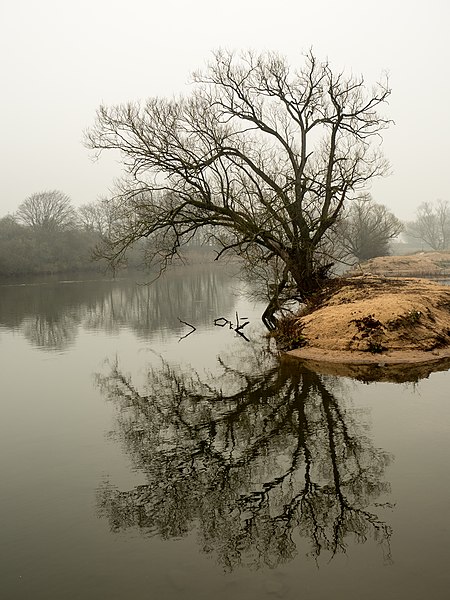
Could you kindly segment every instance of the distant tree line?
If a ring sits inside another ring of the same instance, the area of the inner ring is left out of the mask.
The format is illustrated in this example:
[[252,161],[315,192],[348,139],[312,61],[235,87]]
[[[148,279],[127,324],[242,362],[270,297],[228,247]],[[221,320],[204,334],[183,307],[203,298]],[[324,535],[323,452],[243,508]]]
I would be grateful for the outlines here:
[[[75,208],[67,195],[57,189],[33,194],[21,203],[16,212],[0,219],[0,277],[24,274],[54,273],[85,270],[101,270],[106,268],[106,262],[101,260],[94,261],[95,248],[107,241],[112,234],[121,207],[101,199]],[[387,255],[390,251],[390,241],[402,231],[404,225],[384,206],[376,203],[367,195],[353,202],[337,222],[329,237],[329,253],[336,258],[350,262],[360,261],[377,256]],[[146,240],[140,240],[127,251],[126,264],[132,267],[144,262],[149,247]],[[197,231],[190,241],[190,246],[211,245],[212,239],[206,228],[201,234]]]
[[85,205],[76,210],[69,197],[59,190],[51,190],[32,194],[21,203],[15,213],[0,219],[0,276],[9,276],[22,274],[51,273],[82,270],[104,269],[106,264],[92,261],[93,250],[107,233],[107,212],[101,201]]
[[420,244],[424,250],[444,251],[450,249],[450,203],[445,200],[437,200],[434,202],[425,202],[420,205],[416,212],[416,219],[408,223],[406,227],[406,238]]

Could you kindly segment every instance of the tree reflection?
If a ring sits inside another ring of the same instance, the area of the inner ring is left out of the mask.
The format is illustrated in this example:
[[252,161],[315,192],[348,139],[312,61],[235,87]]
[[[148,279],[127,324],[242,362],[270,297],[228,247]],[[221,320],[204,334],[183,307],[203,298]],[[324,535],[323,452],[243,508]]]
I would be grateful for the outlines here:
[[231,277],[224,269],[212,269],[210,265],[194,265],[190,267],[174,269],[149,285],[141,284],[131,281],[119,282],[100,298],[92,310],[86,313],[85,322],[86,327],[92,329],[103,329],[107,331],[116,331],[125,326],[132,329],[139,336],[149,338],[157,331],[165,331],[177,333],[184,328],[180,323],[180,318],[196,325],[212,324],[214,318],[232,310],[235,299],[232,294],[225,292],[230,285]]
[[206,378],[186,372],[163,361],[159,367],[150,369],[144,391],[140,390],[116,363],[107,376],[98,376],[98,383],[105,394],[119,404],[118,433],[135,464],[146,475],[146,483],[128,491],[120,491],[108,482],[98,489],[99,513],[107,516],[114,531],[136,526],[165,539],[183,536],[196,528],[203,551],[216,554],[219,561],[229,570],[239,565],[256,567],[277,565],[293,558],[302,542],[308,541],[308,554],[317,559],[324,551],[329,557],[346,550],[351,537],[362,543],[371,538],[380,544],[388,560],[391,529],[377,514],[389,504],[375,504],[390,488],[382,479],[392,456],[374,446],[365,432],[360,413],[347,407],[339,380],[322,376],[286,362],[267,364],[262,356],[255,353],[249,358],[239,357],[239,368],[222,361],[222,376]]
[[214,268],[210,265],[192,265],[187,267],[175,268],[149,286],[141,283],[147,279],[153,279],[155,274],[140,274],[139,282],[132,276],[114,280],[87,280],[64,282],[52,279],[36,284],[0,286],[0,325],[13,330],[19,330],[30,343],[42,349],[53,350],[64,350],[74,342],[81,327],[91,330],[103,330],[109,332],[117,332],[123,327],[133,330],[137,336],[149,339],[158,332],[177,333],[183,329],[180,318],[198,326],[213,323],[214,318],[231,312],[236,298],[229,291],[232,279],[232,269],[228,272],[222,268]]
[[74,314],[60,314],[56,316],[49,314],[36,314],[35,316],[24,320],[22,324],[22,332],[25,338],[29,340],[34,345],[40,348],[56,350],[64,349],[76,340],[79,322]]

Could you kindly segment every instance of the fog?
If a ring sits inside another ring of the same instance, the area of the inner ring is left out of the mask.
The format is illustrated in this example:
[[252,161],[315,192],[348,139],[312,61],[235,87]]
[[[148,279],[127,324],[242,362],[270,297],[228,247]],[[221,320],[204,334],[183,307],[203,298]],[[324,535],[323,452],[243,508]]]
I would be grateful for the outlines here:
[[69,195],[76,207],[105,195],[121,172],[119,157],[105,156],[96,162],[82,143],[83,131],[94,122],[96,108],[102,102],[107,104],[189,92],[189,74],[207,62],[213,49],[220,47],[236,49],[273,50],[288,56],[293,66],[301,64],[303,52],[312,47],[318,58],[328,58],[333,68],[364,75],[368,83],[375,82],[383,71],[388,71],[393,91],[387,113],[396,123],[384,134],[384,150],[392,165],[392,176],[373,184],[372,191],[375,201],[386,204],[401,220],[411,219],[420,202],[449,199],[450,178],[448,166],[450,123],[445,109],[441,108],[448,98],[450,84],[446,76],[450,52],[447,41],[450,6],[445,1],[433,0],[427,3],[380,1],[376,3],[327,0],[310,4],[289,0],[276,3],[263,0],[230,1],[220,4],[200,0],[157,3],[142,0],[63,3],[52,0],[17,0],[14,4],[3,2],[0,10],[1,34],[0,38],[2,139],[0,162],[2,173],[0,216],[13,212],[23,199],[34,192],[57,188]]

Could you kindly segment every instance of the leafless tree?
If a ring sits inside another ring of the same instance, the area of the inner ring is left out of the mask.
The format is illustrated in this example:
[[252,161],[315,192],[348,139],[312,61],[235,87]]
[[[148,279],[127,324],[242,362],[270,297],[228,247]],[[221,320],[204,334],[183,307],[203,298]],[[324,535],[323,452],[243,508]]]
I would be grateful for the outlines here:
[[347,201],[359,196],[369,180],[386,173],[387,164],[379,149],[380,134],[390,122],[378,112],[391,93],[386,80],[368,89],[363,78],[333,72],[328,62],[321,62],[309,51],[302,67],[295,72],[283,57],[270,53],[260,54],[217,51],[205,72],[193,74],[194,89],[189,96],[176,99],[151,98],[145,102],[99,108],[95,125],[87,134],[87,146],[99,152],[115,148],[122,153],[125,176],[115,195],[120,201],[120,215],[105,253],[113,262],[135,241],[145,236],[152,240],[155,255],[164,267],[197,231],[206,227],[218,232],[215,241],[222,245],[221,253],[233,250],[245,259],[249,256],[259,264],[277,260],[277,277],[270,283],[271,298],[263,319],[270,328],[275,325],[274,313],[281,292],[291,286],[298,298],[304,300],[319,287],[327,275],[331,262],[325,251],[324,242],[328,231],[336,222]]
[[114,221],[114,206],[105,199],[99,199],[97,201],[85,204],[79,207],[77,211],[79,224],[87,231],[93,231],[104,237],[109,237]]
[[390,242],[402,232],[404,227],[401,221],[383,205],[375,203],[370,196],[366,195],[352,203],[343,213],[336,226],[336,241],[342,254],[342,258],[346,260],[356,259],[362,261],[378,256],[387,256],[390,252]]
[[408,225],[408,233],[413,237],[420,240],[429,246],[434,250],[438,251],[448,249],[450,245],[450,205],[448,201],[444,200],[437,200],[435,203],[425,202],[420,205],[416,213],[416,220]]
[[16,213],[16,217],[19,222],[31,227],[48,231],[61,230],[72,228],[76,223],[76,213],[71,203],[70,197],[58,190],[52,190],[32,194],[21,203]]

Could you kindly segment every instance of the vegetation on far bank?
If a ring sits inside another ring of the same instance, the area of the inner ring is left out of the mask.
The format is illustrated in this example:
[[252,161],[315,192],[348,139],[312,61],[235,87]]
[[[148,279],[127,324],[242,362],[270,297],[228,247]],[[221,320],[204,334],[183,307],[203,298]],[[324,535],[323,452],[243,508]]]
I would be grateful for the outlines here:
[[[151,266],[147,259],[154,253],[153,240],[138,239],[129,247],[122,261],[114,260],[112,264],[103,257],[100,248],[104,247],[114,235],[113,231],[120,219],[116,204],[105,200],[99,200],[75,209],[68,196],[57,190],[33,194],[22,202],[15,213],[0,219],[0,276],[14,276],[28,274],[54,274],[63,272],[90,271],[104,271],[112,266],[116,269],[126,266],[134,268]],[[382,205],[375,203],[369,196],[353,201],[348,210],[344,211],[333,232],[334,259],[346,257],[361,260],[365,257],[385,255],[390,252],[390,241],[402,228],[401,222]],[[207,228],[203,232],[198,231],[178,251],[175,260],[181,259],[197,262],[212,261],[222,254],[222,247],[211,234],[211,230]],[[271,285],[270,272],[265,273],[261,265],[249,265],[238,256],[231,254],[226,259],[236,258],[250,271],[251,279],[256,284],[254,273],[260,269],[260,277],[256,278],[263,295]]]
[[[108,212],[103,210],[101,202],[91,204],[75,209],[69,197],[58,190],[52,190],[33,194],[25,199],[19,206],[17,212],[0,219],[0,276],[7,277],[29,274],[50,274],[81,271],[104,271],[107,267],[106,261],[93,261],[94,249],[107,234]],[[139,261],[139,249],[135,249],[129,256],[129,264],[136,266]]]
[[95,233],[76,229],[49,232],[36,229],[19,224],[8,216],[0,220],[0,276],[11,276],[27,274],[42,274],[72,271],[100,269],[100,265],[92,262],[91,257],[92,249],[99,240]]

